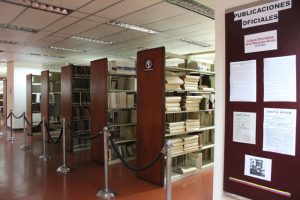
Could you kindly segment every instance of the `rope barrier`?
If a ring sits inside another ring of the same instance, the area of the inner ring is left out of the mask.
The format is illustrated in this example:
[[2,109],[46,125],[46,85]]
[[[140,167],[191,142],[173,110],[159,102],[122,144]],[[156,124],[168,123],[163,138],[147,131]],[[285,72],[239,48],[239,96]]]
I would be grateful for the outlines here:
[[136,167],[132,166],[129,164],[127,162],[123,157],[118,150],[118,148],[116,144],[114,142],[112,137],[110,136],[109,135],[109,139],[111,143],[111,145],[113,149],[121,161],[125,166],[131,170],[136,171],[142,171],[151,167],[159,161],[164,153],[160,152],[160,154],[153,160],[148,164],[142,167]]
[[5,117],[3,113],[0,113],[3,118],[9,119],[11,116],[12,114],[11,111],[7,117],[6,116]]
[[41,126],[42,125],[42,121],[39,122],[36,126],[32,126],[32,125],[28,120],[26,117],[27,116],[23,116],[25,117],[25,120],[28,126],[32,128],[37,128]]
[[47,122],[45,122],[45,127],[47,132],[48,138],[47,144],[48,143],[58,144],[62,136],[63,132],[63,128],[62,127],[59,135],[59,136],[56,141],[54,140],[50,133],[50,130]]
[[25,112],[24,112],[19,116],[17,116],[11,111],[12,116],[16,118],[16,119],[20,119],[25,116]]

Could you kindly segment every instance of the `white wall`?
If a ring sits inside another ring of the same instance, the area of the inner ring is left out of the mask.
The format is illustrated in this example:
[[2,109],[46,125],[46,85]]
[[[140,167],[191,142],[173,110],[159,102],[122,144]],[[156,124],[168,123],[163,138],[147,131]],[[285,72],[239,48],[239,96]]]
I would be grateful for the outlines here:
[[223,176],[224,154],[224,141],[225,117],[225,10],[231,8],[258,1],[256,0],[216,0],[215,8],[216,12],[215,24],[216,36],[216,63],[215,67],[216,73],[216,108],[215,121],[216,125],[215,134],[215,158],[214,177],[213,182],[214,186],[213,191],[213,200],[219,200],[223,199]]
[[[24,112],[26,112],[26,75],[29,74],[33,74],[40,75],[41,71],[44,70],[40,64],[25,63],[19,62],[13,62],[8,65],[7,79],[8,81],[8,113],[11,108],[17,116],[21,115]],[[23,128],[23,123],[22,119],[16,120],[18,119],[13,119],[13,128],[16,129]],[[8,126],[10,126],[10,124],[8,121]],[[12,91],[10,93],[10,87]]]

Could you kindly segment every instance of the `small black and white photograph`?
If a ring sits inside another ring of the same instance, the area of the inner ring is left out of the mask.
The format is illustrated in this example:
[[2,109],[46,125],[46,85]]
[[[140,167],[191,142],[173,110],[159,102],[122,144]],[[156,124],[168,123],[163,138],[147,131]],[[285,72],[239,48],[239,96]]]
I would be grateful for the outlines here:
[[268,181],[272,181],[271,180],[272,160],[270,159],[259,157],[249,155],[245,155],[245,162],[244,175],[249,176],[260,179]]

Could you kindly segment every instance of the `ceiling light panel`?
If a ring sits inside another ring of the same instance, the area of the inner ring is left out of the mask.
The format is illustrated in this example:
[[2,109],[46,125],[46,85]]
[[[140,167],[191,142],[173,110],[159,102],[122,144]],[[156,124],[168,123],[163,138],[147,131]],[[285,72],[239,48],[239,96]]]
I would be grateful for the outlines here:
[[5,24],[10,22],[15,18],[22,12],[25,10],[25,7],[19,6],[15,6],[15,5],[3,2],[0,2],[0,23],[4,23]]
[[132,30],[146,33],[155,34],[159,33],[159,32],[155,30],[149,29],[139,26],[138,26],[131,24],[121,22],[112,20],[112,21],[107,22],[107,24],[123,28]]
[[73,10],[76,10],[91,1],[92,0],[40,0],[38,1],[46,4],[52,4],[50,5],[66,8]]
[[49,49],[57,50],[61,51],[74,52],[78,53],[82,53],[87,52],[85,50],[73,49],[60,47],[52,46],[48,46]]
[[108,45],[113,45],[118,43],[113,41],[100,40],[89,38],[76,36],[72,36],[71,39],[83,41],[94,43]]
[[8,3],[10,3],[27,7],[31,7],[32,8],[49,12],[57,13],[58,14],[67,15],[71,13],[72,11],[72,10],[61,7],[56,6],[49,4],[48,4],[34,0],[1,0]]
[[7,24],[1,24],[0,22],[0,28],[5,28],[15,30],[29,32],[33,33],[37,33],[39,31],[34,29],[23,27],[18,26]]
[[212,45],[205,43],[192,40],[186,38],[182,38],[181,40],[180,38],[180,41],[190,44],[202,47],[211,47]]
[[215,13],[214,9],[208,7],[200,3],[193,0],[167,0],[167,2],[181,7],[192,11],[207,17],[213,19],[215,18]]
[[57,56],[53,55],[45,54],[34,53],[30,53],[30,55],[43,57],[56,58],[60,58],[61,59],[66,57],[61,56]]

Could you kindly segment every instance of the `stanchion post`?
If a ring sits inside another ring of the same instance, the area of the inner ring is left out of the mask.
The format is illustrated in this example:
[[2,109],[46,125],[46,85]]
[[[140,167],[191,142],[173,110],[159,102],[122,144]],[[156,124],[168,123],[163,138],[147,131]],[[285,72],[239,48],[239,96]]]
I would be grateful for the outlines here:
[[12,120],[13,116],[12,114],[12,110],[10,110],[10,136],[7,140],[11,143],[15,142],[16,140],[16,138],[12,136],[13,128]]
[[[0,136],[1,138],[4,134],[2,131],[2,125],[4,124],[1,124],[0,127]],[[4,113],[1,113],[1,117],[4,118],[1,120],[5,120],[6,118],[7,117],[2,114]],[[2,121],[1,123],[3,123]]]
[[27,134],[26,129],[25,112],[23,114],[23,126],[24,140],[24,145],[20,146],[20,149],[24,151],[30,151],[32,147],[32,146],[27,144]]
[[62,136],[63,138],[63,165],[57,168],[57,172],[59,173],[68,174],[70,171],[70,167],[69,169],[66,165],[66,144],[65,135],[66,125],[65,118],[62,118],[63,130]]
[[171,181],[172,167],[172,150],[171,150],[173,145],[171,140],[167,140],[165,145],[166,149],[166,200],[171,200],[172,198],[172,185]]
[[45,122],[45,117],[43,117],[42,120],[42,127],[43,143],[43,155],[42,155],[38,158],[41,159],[45,161],[48,161],[50,158],[50,156],[46,154],[46,137]]
[[108,182],[108,138],[110,135],[110,134],[107,127],[105,127],[103,128],[104,140],[104,183],[105,185],[104,189],[100,190],[96,195],[99,199],[104,199],[102,200],[109,199],[116,197],[116,194],[109,189]]

